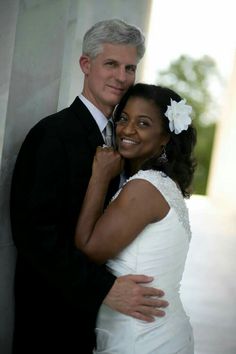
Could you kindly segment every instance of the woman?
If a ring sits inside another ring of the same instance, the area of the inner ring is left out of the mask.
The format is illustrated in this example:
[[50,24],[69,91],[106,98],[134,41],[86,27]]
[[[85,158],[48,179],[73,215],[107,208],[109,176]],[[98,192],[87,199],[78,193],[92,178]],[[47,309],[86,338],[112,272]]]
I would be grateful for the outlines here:
[[[196,142],[196,133],[190,118],[191,109],[179,95],[167,88],[144,84],[138,84],[130,88],[117,107],[114,117],[116,123],[117,151],[107,148],[98,148],[94,161],[92,174],[78,222],[75,237],[76,246],[81,249],[94,261],[101,263],[107,262],[107,265],[116,276],[139,273],[148,274],[154,277],[153,285],[164,289],[166,299],[169,303],[165,316],[148,323],[127,316],[112,310],[105,305],[101,306],[97,320],[97,348],[94,353],[146,354],[150,353],[167,354],[178,353],[193,354],[193,342],[191,326],[182,306],[179,294],[179,289],[191,236],[188,214],[184,199],[190,195],[190,187],[195,167],[193,156],[193,149]],[[106,193],[110,180],[124,168],[126,181],[103,212]],[[147,298],[147,304],[151,305],[152,299]]]

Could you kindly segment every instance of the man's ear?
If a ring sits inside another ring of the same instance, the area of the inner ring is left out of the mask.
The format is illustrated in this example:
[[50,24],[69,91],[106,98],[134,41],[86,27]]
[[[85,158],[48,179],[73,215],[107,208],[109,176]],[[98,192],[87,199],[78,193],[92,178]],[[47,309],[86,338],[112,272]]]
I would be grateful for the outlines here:
[[88,75],[90,70],[90,66],[91,58],[89,56],[83,55],[82,55],[79,60],[80,65],[82,72],[86,75],[87,73]]

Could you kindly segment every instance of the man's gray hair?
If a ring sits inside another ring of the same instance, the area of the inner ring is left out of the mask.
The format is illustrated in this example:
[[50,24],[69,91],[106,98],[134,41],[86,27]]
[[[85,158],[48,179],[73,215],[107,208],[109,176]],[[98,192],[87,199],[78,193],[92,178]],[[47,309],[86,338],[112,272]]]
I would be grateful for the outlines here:
[[130,45],[136,47],[137,51],[137,57],[138,61],[143,57],[145,50],[145,39],[144,35],[140,29],[134,25],[130,25],[123,21],[118,19],[112,19],[98,22],[89,29],[84,35],[82,49],[83,55],[87,55],[94,59],[99,53],[101,53],[103,49],[102,45],[106,43],[113,44],[117,44]]

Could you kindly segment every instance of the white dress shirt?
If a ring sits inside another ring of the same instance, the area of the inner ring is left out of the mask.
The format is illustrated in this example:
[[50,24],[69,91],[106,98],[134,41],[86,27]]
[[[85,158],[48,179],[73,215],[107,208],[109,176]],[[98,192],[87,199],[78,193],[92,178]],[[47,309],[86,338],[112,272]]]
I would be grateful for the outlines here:
[[84,96],[81,94],[80,93],[79,98],[84,104],[90,112],[97,124],[101,133],[102,133],[104,139],[105,139],[104,130],[106,128],[107,122],[107,117],[93,104]]

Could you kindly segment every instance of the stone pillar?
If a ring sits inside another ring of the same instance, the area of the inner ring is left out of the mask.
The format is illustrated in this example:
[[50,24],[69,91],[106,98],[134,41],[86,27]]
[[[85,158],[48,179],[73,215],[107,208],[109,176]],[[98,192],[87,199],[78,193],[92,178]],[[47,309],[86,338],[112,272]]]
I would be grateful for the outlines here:
[[236,215],[236,190],[235,186],[236,176],[235,158],[236,154],[236,54],[235,57],[234,66],[225,97],[225,103],[222,111],[221,118],[218,124],[214,146],[212,162],[210,170],[208,190],[208,194],[220,207],[225,208],[226,213],[230,212]]
[[11,352],[11,343],[12,339],[14,302],[13,295],[13,283],[15,260],[15,250],[11,236],[9,218],[9,196],[12,171],[19,148],[27,132],[38,120],[51,113],[57,111],[64,59],[64,50],[68,47],[71,36],[67,36],[76,21],[73,14],[78,12],[70,10],[76,6],[78,1],[60,0],[55,1],[47,0],[43,1],[37,0],[31,1],[1,0],[0,5],[0,28],[1,34],[0,38],[1,54],[0,67],[1,73],[0,90],[0,109],[1,113],[0,138],[0,154],[1,158],[0,173],[0,213],[1,217],[0,230],[0,344],[0,353],[7,354]]
[[[7,180],[7,172],[3,171],[2,168],[0,170],[0,253],[0,335],[0,352],[6,354],[10,353],[12,336],[13,320],[13,313],[14,309],[13,304],[13,282],[15,259],[15,252],[9,232],[8,223],[8,215],[6,216],[6,210],[8,207],[8,203],[6,203],[6,198],[3,196],[4,192],[5,184],[3,180]],[[6,0],[0,2],[0,49],[1,47],[0,56],[0,140],[0,167],[1,167],[2,151],[6,121],[11,73],[12,61],[14,50],[16,26],[19,1],[15,0]]]

